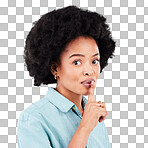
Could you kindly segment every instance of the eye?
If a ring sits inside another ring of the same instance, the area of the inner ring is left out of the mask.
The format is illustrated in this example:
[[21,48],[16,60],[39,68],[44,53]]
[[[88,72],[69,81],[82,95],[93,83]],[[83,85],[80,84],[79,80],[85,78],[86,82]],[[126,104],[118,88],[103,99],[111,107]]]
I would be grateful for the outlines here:
[[73,62],[75,65],[78,65],[74,63],[76,63],[81,60],[77,60]]
[[[74,64],[75,65],[79,65],[75,63],[81,62],[79,61],[81,60],[79,60],[77,60],[73,62]],[[97,61],[98,64],[100,60],[96,59],[93,61]]]
[[95,58],[94,62],[95,60],[99,63],[100,60],[96,59]]

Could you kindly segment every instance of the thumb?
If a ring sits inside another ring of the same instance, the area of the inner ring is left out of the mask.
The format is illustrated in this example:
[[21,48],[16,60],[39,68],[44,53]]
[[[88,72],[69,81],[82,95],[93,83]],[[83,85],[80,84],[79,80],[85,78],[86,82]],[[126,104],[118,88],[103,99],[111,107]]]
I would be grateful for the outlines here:
[[89,88],[89,92],[90,92],[88,96],[88,102],[91,101],[96,101],[94,96],[94,92],[95,88],[94,81],[91,82],[91,87]]

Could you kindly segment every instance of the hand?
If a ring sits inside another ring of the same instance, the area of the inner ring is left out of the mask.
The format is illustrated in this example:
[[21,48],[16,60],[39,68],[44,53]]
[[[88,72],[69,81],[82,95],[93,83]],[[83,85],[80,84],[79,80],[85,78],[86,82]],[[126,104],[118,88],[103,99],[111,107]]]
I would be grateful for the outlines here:
[[91,85],[91,87],[89,89],[90,92],[88,96],[88,100],[84,111],[82,119],[80,123],[80,127],[81,126],[85,127],[90,133],[93,130],[98,123],[98,121],[101,122],[104,120],[105,120],[107,114],[106,107],[105,103],[103,101],[100,105],[100,102],[96,102],[94,96],[94,92],[95,84],[92,80]]

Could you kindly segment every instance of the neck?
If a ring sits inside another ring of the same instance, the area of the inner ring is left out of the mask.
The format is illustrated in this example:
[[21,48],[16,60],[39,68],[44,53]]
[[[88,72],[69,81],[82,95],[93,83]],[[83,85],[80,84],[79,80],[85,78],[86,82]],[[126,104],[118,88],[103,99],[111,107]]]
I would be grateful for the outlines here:
[[68,90],[68,89],[61,87],[56,86],[56,90],[65,97],[76,105],[79,110],[83,110],[81,102],[82,100],[82,95],[76,94],[71,91]]

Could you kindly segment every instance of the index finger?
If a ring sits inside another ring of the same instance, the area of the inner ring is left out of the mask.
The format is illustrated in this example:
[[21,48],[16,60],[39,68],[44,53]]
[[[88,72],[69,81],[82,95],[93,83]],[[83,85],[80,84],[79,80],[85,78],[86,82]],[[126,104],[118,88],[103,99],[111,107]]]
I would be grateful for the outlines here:
[[91,87],[89,88],[89,92],[90,92],[88,96],[88,101],[96,101],[94,95],[95,88],[94,81],[91,82]]

